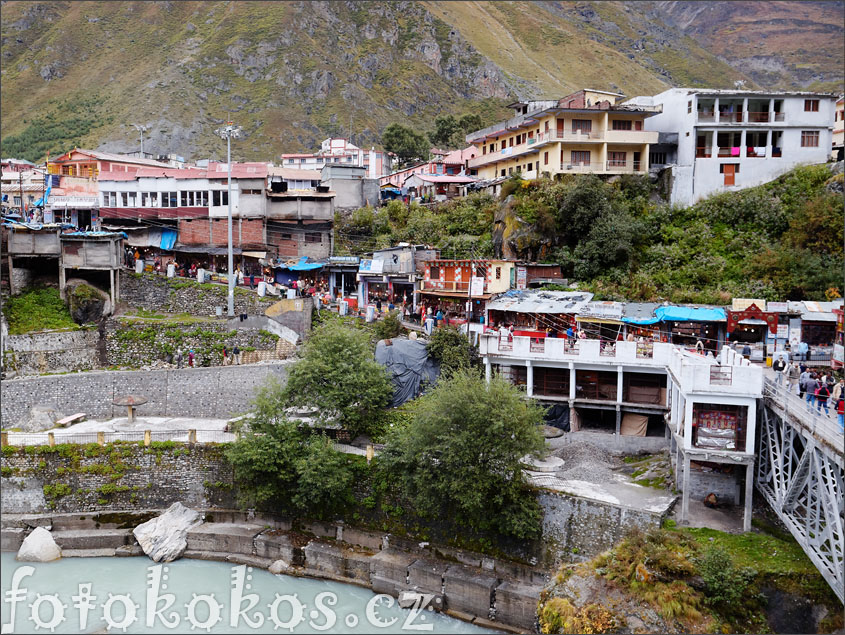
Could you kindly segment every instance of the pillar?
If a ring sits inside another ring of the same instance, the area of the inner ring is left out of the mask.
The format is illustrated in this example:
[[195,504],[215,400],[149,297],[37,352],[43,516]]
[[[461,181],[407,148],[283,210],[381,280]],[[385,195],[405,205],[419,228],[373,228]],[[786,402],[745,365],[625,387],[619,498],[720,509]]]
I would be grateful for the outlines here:
[[769,102],[768,111],[769,115],[768,116],[769,123],[774,122],[774,105],[775,101],[774,98],[770,98]]
[[689,489],[690,491],[689,481],[690,461],[688,453],[684,452],[683,461],[683,481],[682,502],[680,520],[682,524],[687,524],[688,520],[689,496]]
[[[713,105],[714,113],[714,121],[718,124],[720,120],[719,113],[719,98],[717,97],[714,101],[714,107]],[[716,136],[714,131],[714,138]]]
[[490,383],[492,375],[492,365],[489,358],[485,358],[484,362],[485,370],[485,379],[488,384]]
[[748,98],[744,98],[743,100],[742,111],[743,116],[742,119],[744,121],[748,121]]
[[114,274],[115,276],[115,302],[120,302],[120,273],[117,269]]
[[143,442],[145,447],[149,447],[151,443],[151,430],[145,430],[144,433],[144,438]]
[[53,432],[48,432],[48,443],[49,447],[55,447],[56,443],[55,440],[55,436]]
[[615,432],[616,436],[620,436],[621,432],[621,407],[617,403],[616,408],[616,415]]
[[743,531],[748,533],[751,529],[752,507],[753,493],[754,471],[754,465],[752,461],[746,467],[745,498],[744,502],[743,525]]
[[574,401],[576,398],[576,371],[573,362],[569,362],[570,379],[569,382],[569,394],[570,406],[573,407]]
[[13,257],[9,254],[8,259],[9,283],[10,295],[16,295],[17,291],[14,285],[14,278]]
[[106,445],[105,444],[104,432],[100,431],[98,432],[97,433],[97,441],[98,445],[102,446]]
[[197,433],[196,429],[190,429],[188,432],[188,443],[192,445],[197,443]]
[[532,398],[533,394],[533,366],[531,360],[526,360],[526,366],[527,374],[526,372],[527,395]]
[[115,281],[115,273],[114,269],[110,269],[109,273],[110,279],[110,298],[111,302],[112,312],[114,314],[116,306]]
[[8,445],[8,432],[3,431],[5,432],[0,433],[0,446],[4,447]]
[[617,392],[616,396],[617,408],[618,409],[623,400],[623,366],[617,366]]
[[740,140],[740,158],[744,158],[747,157],[747,142],[746,144],[747,131],[742,129]]
[[66,300],[66,276],[65,269],[62,263],[60,257],[59,270],[59,284],[60,296],[62,300]]

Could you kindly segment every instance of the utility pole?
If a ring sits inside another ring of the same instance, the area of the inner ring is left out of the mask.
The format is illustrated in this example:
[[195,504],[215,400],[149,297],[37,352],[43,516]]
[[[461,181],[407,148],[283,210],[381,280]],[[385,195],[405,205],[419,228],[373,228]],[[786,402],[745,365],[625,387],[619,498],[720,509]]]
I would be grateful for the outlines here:
[[19,185],[20,201],[21,203],[20,208],[21,212],[22,220],[25,221],[25,215],[24,198],[23,193],[22,176],[22,172],[19,172]]
[[140,139],[140,148],[141,158],[144,158],[144,151],[143,132],[147,131],[147,127],[143,125],[131,124],[139,131]]
[[215,131],[219,135],[227,140],[228,195],[228,295],[228,317],[234,317],[234,285],[236,280],[234,274],[233,250],[232,207],[232,185],[231,176],[232,172],[231,155],[231,139],[240,137],[241,133],[241,129],[233,124],[231,121],[227,121],[225,126]]

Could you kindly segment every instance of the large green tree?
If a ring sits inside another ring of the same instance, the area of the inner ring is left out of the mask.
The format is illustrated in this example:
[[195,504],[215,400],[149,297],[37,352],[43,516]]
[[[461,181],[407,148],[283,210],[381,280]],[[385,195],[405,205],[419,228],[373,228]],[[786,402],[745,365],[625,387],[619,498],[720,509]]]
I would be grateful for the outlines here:
[[233,465],[243,504],[263,508],[272,508],[326,519],[352,502],[351,493],[353,473],[349,457],[333,449],[329,440],[322,435],[308,435],[297,423],[286,418],[285,411],[288,402],[283,386],[272,378],[258,390],[253,406],[252,416],[240,439],[226,447],[226,456]]
[[292,366],[284,393],[286,403],[296,406],[316,408],[322,421],[339,423],[354,434],[369,433],[387,405],[392,395],[392,385],[384,367],[377,363],[374,359],[369,338],[365,332],[333,322],[327,322],[317,327],[305,343],[302,358]]
[[540,455],[544,449],[544,440],[538,426],[543,420],[543,409],[504,379],[494,378],[488,385],[480,374],[469,371],[459,371],[440,381],[430,393],[420,398],[413,409],[411,422],[391,432],[380,460],[402,491],[403,497],[410,501],[422,517],[449,519],[469,529],[521,538],[532,538],[539,535],[541,512],[535,496],[525,483],[521,459],[527,455]]
[[428,160],[429,152],[429,143],[427,138],[422,134],[410,128],[397,123],[393,123],[386,127],[381,138],[382,144],[386,151],[396,153],[402,168],[414,163]]
[[466,147],[466,135],[483,127],[481,116],[475,113],[470,113],[458,118],[450,114],[436,117],[434,122],[435,128],[428,136],[431,143],[440,148],[451,149],[458,149]]

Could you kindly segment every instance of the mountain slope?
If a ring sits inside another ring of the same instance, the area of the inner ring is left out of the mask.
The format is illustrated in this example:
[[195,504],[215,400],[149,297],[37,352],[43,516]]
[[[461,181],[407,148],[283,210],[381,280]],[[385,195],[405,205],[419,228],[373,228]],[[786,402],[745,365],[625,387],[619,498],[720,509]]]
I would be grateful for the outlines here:
[[[221,158],[223,145],[213,130],[230,117],[244,128],[246,137],[232,147],[237,159],[268,160],[283,152],[310,150],[328,134],[350,135],[359,146],[377,145],[383,127],[396,120],[425,130],[439,113],[481,112],[485,125],[508,115],[505,105],[514,98],[558,96],[586,86],[634,95],[659,91],[671,85],[690,84],[726,87],[741,79],[752,87],[760,76],[731,65],[731,57],[704,44],[715,25],[706,11],[687,15],[685,3],[638,2],[167,2],[2,2],[2,92],[0,96],[2,152],[38,160],[77,145],[116,151],[137,150],[139,141],[132,124],[147,125],[146,151]],[[809,19],[820,51],[833,52],[829,30],[840,1],[828,12],[817,2]],[[814,73],[824,81],[841,73],[841,51],[826,61],[818,55]],[[751,14],[734,11],[745,20],[744,32],[753,34],[758,26]],[[775,5],[793,25],[796,11]],[[752,57],[753,48],[744,47],[741,59]]]

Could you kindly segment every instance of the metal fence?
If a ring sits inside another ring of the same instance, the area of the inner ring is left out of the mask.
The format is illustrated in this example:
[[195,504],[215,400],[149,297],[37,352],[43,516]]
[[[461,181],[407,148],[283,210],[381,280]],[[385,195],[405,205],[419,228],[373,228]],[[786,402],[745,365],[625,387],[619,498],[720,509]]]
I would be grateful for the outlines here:
[[766,377],[764,389],[764,395],[773,402],[785,412],[793,416],[801,426],[815,436],[823,440],[841,454],[845,451],[845,436],[843,436],[843,429],[839,424],[835,406],[831,398],[828,399],[827,412],[814,399],[811,403],[795,394],[787,391],[785,379],[781,385]]
[[156,442],[174,442],[196,444],[206,444],[227,443],[236,440],[235,434],[219,430],[160,430],[108,432],[78,432],[55,430],[55,431],[36,433],[2,432],[2,444],[14,446],[33,446],[67,444],[83,445],[90,444],[96,444],[103,445],[116,442],[135,443],[146,445]]

